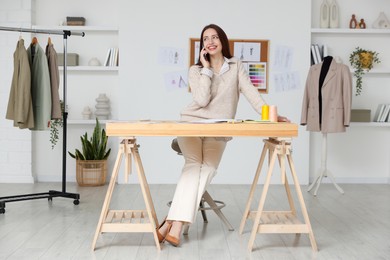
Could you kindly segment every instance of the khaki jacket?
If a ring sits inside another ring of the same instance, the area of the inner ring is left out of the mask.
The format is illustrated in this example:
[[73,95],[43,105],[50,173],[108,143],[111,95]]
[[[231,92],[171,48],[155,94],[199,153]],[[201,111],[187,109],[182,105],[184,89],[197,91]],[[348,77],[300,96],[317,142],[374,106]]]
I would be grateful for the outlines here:
[[22,129],[27,128],[34,128],[34,119],[32,103],[31,90],[31,76],[30,67],[28,59],[28,55],[24,45],[24,40],[20,39],[17,44],[17,47],[14,53],[14,68],[12,82],[10,92],[8,105],[6,114],[6,118],[14,121],[14,126],[18,127]]
[[307,125],[307,130],[325,133],[330,133],[345,132],[347,126],[349,126],[351,117],[352,91],[352,78],[350,70],[348,66],[343,64],[337,64],[333,58],[321,90],[322,94],[322,126],[319,122],[319,116],[320,106],[318,98],[319,96],[319,80],[321,71],[322,63],[314,65],[310,68],[307,78],[302,105],[301,125]]

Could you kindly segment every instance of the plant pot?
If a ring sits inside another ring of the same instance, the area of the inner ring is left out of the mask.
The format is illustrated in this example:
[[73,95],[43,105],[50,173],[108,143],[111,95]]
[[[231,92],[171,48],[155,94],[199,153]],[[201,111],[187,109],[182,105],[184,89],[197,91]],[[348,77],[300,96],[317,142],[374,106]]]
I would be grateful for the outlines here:
[[81,186],[99,186],[104,185],[106,181],[107,169],[107,160],[76,160],[76,177],[77,183]]
[[370,69],[372,66],[373,58],[373,54],[368,52],[363,52],[359,54],[360,61],[362,66],[362,68],[366,69]]

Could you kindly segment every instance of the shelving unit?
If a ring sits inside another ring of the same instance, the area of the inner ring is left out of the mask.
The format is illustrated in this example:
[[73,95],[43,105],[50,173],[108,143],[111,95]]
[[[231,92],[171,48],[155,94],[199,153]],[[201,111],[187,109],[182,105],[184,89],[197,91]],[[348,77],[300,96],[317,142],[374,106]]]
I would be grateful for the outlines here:
[[[119,66],[88,66],[89,59],[96,58],[103,64],[104,64],[108,50],[114,47],[119,49],[119,28],[116,26],[54,26],[34,25],[31,29],[42,29],[40,28],[62,30],[71,29],[76,32],[82,31],[86,34],[84,42],[76,42],[71,46],[69,46],[69,53],[77,53],[79,56],[79,66],[68,66],[67,69],[69,77],[69,97],[82,96],[82,99],[78,99],[70,98],[69,107],[69,121],[71,126],[80,125],[80,122],[85,125],[94,125],[95,121],[92,119],[90,124],[83,120],[81,113],[84,107],[88,106],[94,109],[96,97],[101,93],[107,93],[112,101],[115,99],[115,91],[119,81],[118,76],[120,70]],[[111,118],[116,115],[115,105],[111,104]],[[62,71],[64,67],[60,66],[58,70]]]
[[382,34],[386,35],[390,35],[390,30],[388,29],[359,29],[339,28],[333,29],[319,28],[312,28],[311,31],[312,34],[318,33],[319,34],[343,34],[341,35],[350,34],[378,34],[378,35]]
[[[354,71],[349,64],[349,56],[356,47],[372,50],[378,52],[381,63],[375,65],[373,69],[363,75],[363,90],[360,96],[355,96],[355,87],[353,88],[352,109],[371,109],[371,121],[375,116],[378,104],[390,102],[390,48],[390,29],[378,29],[372,28],[373,21],[377,18],[380,11],[387,6],[383,3],[378,3],[374,6],[365,1],[337,1],[340,9],[340,26],[345,28],[319,28],[319,20],[321,0],[312,1],[312,14],[311,43],[320,45],[326,44],[328,48],[328,55],[340,58],[342,62],[351,68],[351,74]],[[328,135],[329,151],[327,163],[334,174],[337,182],[354,182],[363,179],[367,181],[388,183],[390,178],[390,170],[387,158],[390,151],[385,140],[389,138],[388,131],[390,123],[384,122],[351,122],[345,133]],[[351,15],[355,13],[366,20],[367,29],[352,29],[348,28]],[[322,153],[323,143],[319,135],[314,134],[310,137],[313,153]],[[318,166],[322,165],[322,161],[319,155],[312,160],[310,168],[311,178],[315,177]],[[352,77],[354,86],[356,78]]]
[[[71,66],[66,69],[69,71],[105,71],[110,72],[110,71],[114,72],[118,72],[119,71],[119,67],[117,66]],[[63,67],[61,66],[60,65],[59,70],[63,70]]]

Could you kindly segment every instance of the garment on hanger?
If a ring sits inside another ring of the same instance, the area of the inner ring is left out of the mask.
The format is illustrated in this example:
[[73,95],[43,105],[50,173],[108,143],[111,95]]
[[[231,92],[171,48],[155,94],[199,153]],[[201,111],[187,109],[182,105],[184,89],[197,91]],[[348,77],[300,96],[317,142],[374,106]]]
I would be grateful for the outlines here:
[[20,38],[13,56],[14,58],[14,68],[10,92],[6,115],[6,119],[14,120],[14,126],[22,129],[34,127],[34,119],[32,102],[31,93],[31,77],[30,66],[26,49],[24,45],[24,40]]
[[351,116],[352,94],[352,78],[350,70],[347,65],[337,63],[331,56],[325,58],[323,62],[311,66],[307,77],[302,105],[301,125],[307,125],[307,130],[316,132],[329,133],[345,132],[350,123]]
[[43,50],[40,46],[38,42],[30,44],[27,50],[31,71],[31,91],[33,107],[34,117],[34,128],[29,128],[32,130],[49,130],[49,122],[51,118],[51,112],[52,108],[51,99],[51,93],[50,78],[47,59],[45,54]]
[[58,62],[57,53],[54,48],[54,46],[51,42],[50,36],[48,39],[48,43],[46,47],[46,56],[47,58],[49,71],[50,79],[52,105],[51,112],[51,119],[58,119],[62,118],[62,114],[60,101],[59,94],[59,77]]

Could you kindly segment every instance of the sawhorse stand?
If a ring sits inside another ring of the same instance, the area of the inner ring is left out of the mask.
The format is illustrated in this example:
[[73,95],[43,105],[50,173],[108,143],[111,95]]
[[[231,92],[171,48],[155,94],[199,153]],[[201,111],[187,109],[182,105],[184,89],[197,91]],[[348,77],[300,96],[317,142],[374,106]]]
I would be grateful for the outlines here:
[[342,188],[336,183],[334,178],[330,171],[328,170],[327,169],[327,134],[325,133],[323,134],[322,143],[321,166],[320,173],[317,177],[315,181],[310,185],[307,191],[309,192],[316,184],[316,187],[314,191],[314,196],[316,196],[320,185],[322,181],[323,177],[329,177],[332,182],[337,190],[342,194],[344,194],[344,192]]
[[[239,234],[242,234],[247,218],[255,219],[252,229],[248,245],[248,250],[252,251],[255,238],[257,233],[307,233],[313,250],[317,252],[317,246],[311,226],[309,218],[295,170],[291,154],[291,145],[290,140],[287,140],[270,138],[264,141],[264,146],[256,173],[253,181],[243,217],[240,225]],[[264,206],[276,158],[277,156],[281,171],[282,183],[285,188],[290,208],[290,211],[264,211]],[[253,198],[260,174],[267,152],[269,152],[269,166],[257,211],[250,211]],[[285,161],[286,157],[290,168],[302,214],[304,219],[303,223],[298,219],[291,192],[286,176]]]
[[[144,171],[138,150],[139,145],[136,144],[136,138],[126,138],[120,143],[119,150],[106,195],[97,227],[92,245],[92,249],[95,249],[97,240],[100,233],[107,232],[149,232],[153,234],[156,245],[159,250],[161,249],[157,234],[156,227],[158,226],[158,222],[148,184],[145,176]],[[120,166],[123,156],[125,156],[125,169],[126,183],[128,174],[131,172],[131,160],[133,157],[136,166],[138,177],[146,207],[146,210],[109,210],[110,201],[116,184]]]

